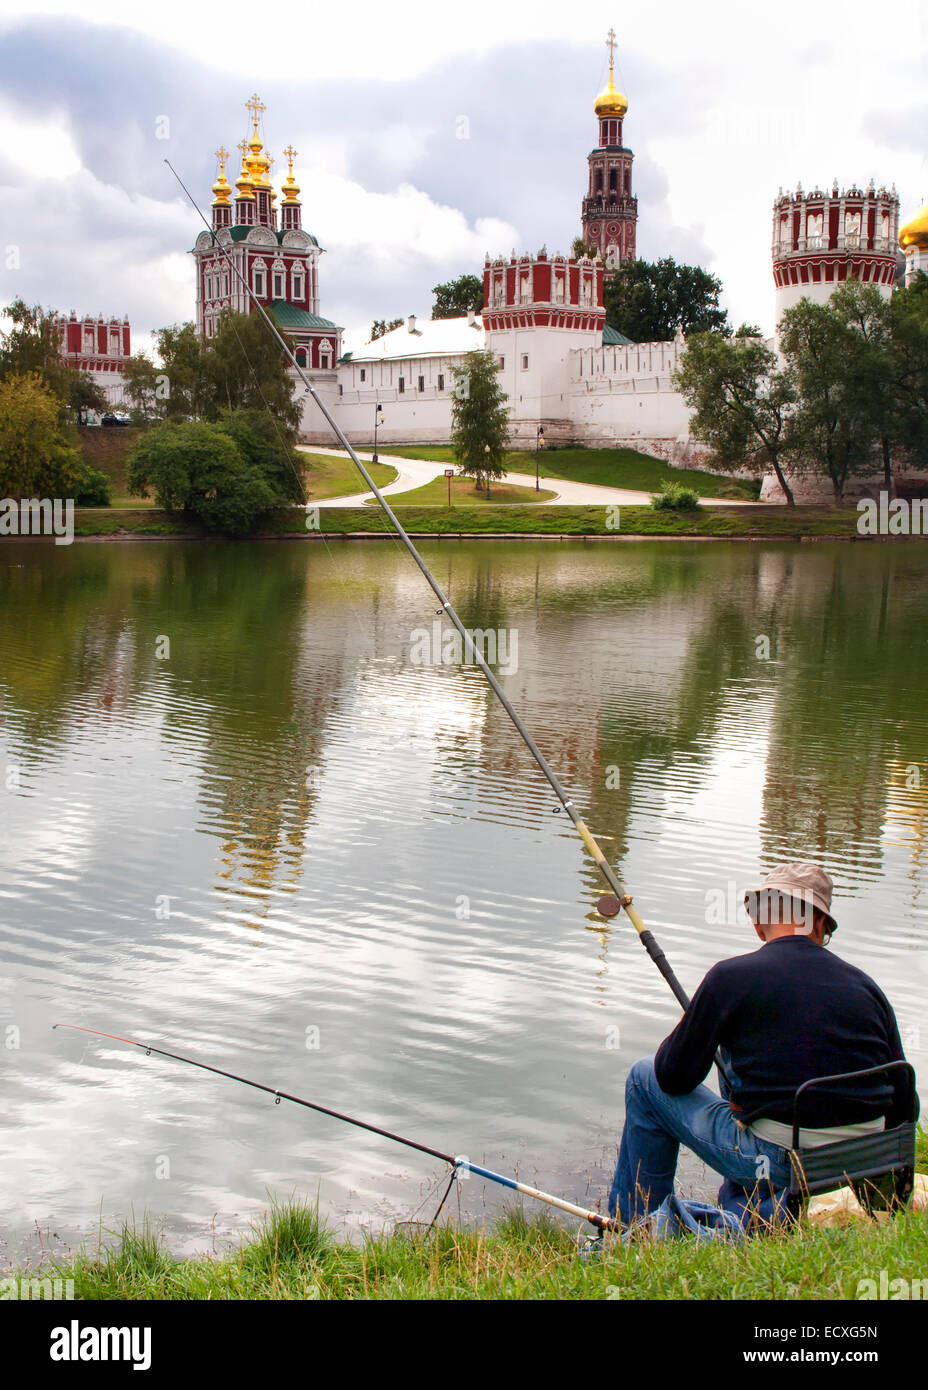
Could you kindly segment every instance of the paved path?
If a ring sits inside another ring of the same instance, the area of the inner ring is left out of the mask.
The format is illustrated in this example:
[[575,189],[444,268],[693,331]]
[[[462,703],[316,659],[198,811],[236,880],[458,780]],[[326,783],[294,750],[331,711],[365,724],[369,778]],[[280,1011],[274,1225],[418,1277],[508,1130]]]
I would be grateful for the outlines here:
[[[541,485],[544,490],[555,491],[556,496],[547,500],[547,505],[648,505],[651,500],[651,492],[603,486],[542,477]],[[396,467],[399,471],[394,482],[384,486],[381,490],[385,496],[406,492],[424,485],[443,475],[445,464],[381,454],[378,461]],[[325,500],[311,504],[323,507],[344,507],[361,505],[373,496],[369,491]],[[507,471],[505,482],[535,489],[535,475]],[[709,497],[700,500],[715,506],[733,506],[758,505],[752,502],[740,502]],[[347,457],[343,450],[329,449],[306,445],[308,452]],[[357,450],[360,459],[366,463],[371,461],[372,453]]]

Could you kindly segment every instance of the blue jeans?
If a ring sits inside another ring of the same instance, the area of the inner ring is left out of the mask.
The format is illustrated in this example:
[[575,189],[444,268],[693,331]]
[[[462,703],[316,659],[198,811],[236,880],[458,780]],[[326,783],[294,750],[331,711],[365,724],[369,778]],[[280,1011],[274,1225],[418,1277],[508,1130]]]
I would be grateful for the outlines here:
[[659,1206],[672,1189],[681,1142],[725,1178],[747,1189],[760,1188],[761,1195],[788,1187],[791,1175],[787,1149],[758,1138],[738,1125],[727,1101],[702,1084],[688,1094],[673,1097],[662,1091],[656,1080],[653,1057],[643,1058],[633,1065],[626,1081],[626,1115],[617,1164],[608,1204],[609,1216],[619,1215],[626,1225]]

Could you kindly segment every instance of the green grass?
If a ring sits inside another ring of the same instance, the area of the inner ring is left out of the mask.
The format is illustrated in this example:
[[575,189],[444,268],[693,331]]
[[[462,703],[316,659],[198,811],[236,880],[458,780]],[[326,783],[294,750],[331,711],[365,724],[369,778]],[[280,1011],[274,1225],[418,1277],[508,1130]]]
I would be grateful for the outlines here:
[[[543,489],[536,492],[534,488],[511,484],[504,481],[491,482],[491,496],[487,498],[485,491],[476,489],[473,479],[456,477],[451,480],[452,505],[468,507],[475,506],[525,504],[536,504],[549,500],[557,495],[555,491]],[[447,506],[448,480],[443,476],[407,492],[392,494],[389,498],[391,506]],[[365,505],[378,506],[375,498]]]
[[151,1225],[124,1229],[114,1247],[53,1264],[29,1276],[72,1279],[78,1300],[291,1300],[367,1300],[626,1299],[855,1299],[861,1278],[877,1278],[884,1268],[895,1278],[924,1279],[928,1270],[928,1213],[913,1211],[884,1222],[825,1229],[805,1223],[798,1228],[734,1243],[644,1243],[615,1248],[585,1263],[576,1258],[572,1231],[558,1225],[544,1212],[527,1217],[516,1209],[489,1231],[440,1226],[430,1233],[419,1227],[410,1235],[383,1233],[356,1245],[336,1242],[312,1207],[293,1199],[272,1206],[238,1250],[229,1255],[175,1260]]
[[[411,534],[450,535],[602,536],[617,540],[625,536],[762,540],[767,539],[857,538],[858,513],[851,509],[829,509],[762,507],[727,510],[704,507],[698,512],[659,511],[648,507],[620,507],[617,529],[610,525],[610,511],[604,507],[547,505],[496,505],[492,501],[465,506],[397,506],[397,514]],[[117,512],[106,510],[78,509],[75,514],[75,532],[82,536],[194,536],[204,534],[196,524],[157,509]],[[371,534],[391,531],[382,513],[365,506],[320,509],[321,530],[326,534]],[[296,508],[273,519],[260,534],[267,536],[306,536],[303,511]],[[895,537],[892,543],[919,543],[924,537]]]
[[[650,507],[620,507],[617,530],[610,526],[611,516],[605,507],[575,506],[493,506],[492,502],[482,507],[396,507],[398,517],[410,533],[593,536],[617,537],[623,535],[726,538],[843,537],[857,536],[857,511],[798,510],[791,516],[786,508],[768,508],[728,510],[704,508],[697,512],[656,511]],[[340,533],[388,531],[388,524],[381,513],[362,508],[325,509],[321,517],[324,532]]]
[[[333,455],[323,455],[301,451],[301,456],[305,464],[304,489],[307,501],[314,502],[341,496],[351,496],[368,491],[352,460]],[[378,464],[365,464],[377,486],[382,487],[394,481],[398,475],[398,471],[393,465]]]
[[[667,478],[692,488],[701,496],[727,498],[734,500],[755,500],[759,494],[759,483],[695,470],[673,469],[663,461],[631,449],[555,448],[539,451],[539,471],[542,477],[653,492],[657,492],[662,481]],[[450,447],[388,446],[377,453],[441,463],[454,463],[454,456]],[[535,467],[535,451],[510,451],[505,465],[513,472],[532,473]]]
[[[132,447],[143,431],[134,427],[85,427],[78,431],[82,452],[110,481],[113,507],[151,510],[156,508],[155,498],[140,498],[129,491],[126,477],[128,456]],[[339,496],[350,496],[367,490],[351,459],[300,451],[306,467],[304,485],[308,501],[313,502]],[[397,478],[397,469],[389,464],[367,465],[378,486],[386,485]]]

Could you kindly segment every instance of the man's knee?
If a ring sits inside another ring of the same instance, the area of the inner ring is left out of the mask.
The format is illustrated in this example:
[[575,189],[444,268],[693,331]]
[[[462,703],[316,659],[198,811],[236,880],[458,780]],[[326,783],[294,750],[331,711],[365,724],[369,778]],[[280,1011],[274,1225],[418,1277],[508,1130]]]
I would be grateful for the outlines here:
[[650,1055],[636,1061],[630,1069],[626,1081],[625,1093],[627,1102],[634,1091],[651,1090],[657,1085],[654,1064],[654,1056]]

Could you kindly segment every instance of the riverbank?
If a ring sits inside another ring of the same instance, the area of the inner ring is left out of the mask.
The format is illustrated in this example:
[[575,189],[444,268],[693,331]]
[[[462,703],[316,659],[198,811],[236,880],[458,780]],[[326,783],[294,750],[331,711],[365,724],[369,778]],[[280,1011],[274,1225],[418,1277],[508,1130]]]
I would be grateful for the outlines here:
[[[756,506],[704,508],[691,512],[660,511],[647,506],[613,508],[535,504],[530,506],[492,505],[476,507],[400,506],[395,511],[408,532],[425,537],[569,538],[596,537],[613,540],[634,537],[667,537],[685,539],[816,539],[879,540],[884,538],[859,535],[857,509],[827,509]],[[75,536],[86,539],[118,539],[204,536],[201,526],[183,516],[154,509],[78,509],[75,514]],[[364,538],[392,532],[384,516],[366,506],[317,509],[305,514],[301,508],[276,518],[259,532],[258,537],[316,539],[334,534],[348,538]]]
[[542,1215],[532,1221],[516,1210],[490,1231],[411,1227],[406,1234],[383,1234],[358,1245],[336,1242],[311,1207],[294,1202],[273,1206],[234,1255],[176,1260],[151,1228],[125,1229],[114,1247],[23,1274],[21,1278],[73,1280],[73,1297],[84,1300],[604,1300],[855,1300],[879,1290],[881,1270],[895,1283],[893,1296],[919,1298],[928,1268],[928,1212],[910,1212],[891,1219],[828,1229],[806,1222],[796,1229],[732,1243],[640,1242],[580,1261],[572,1233]]

